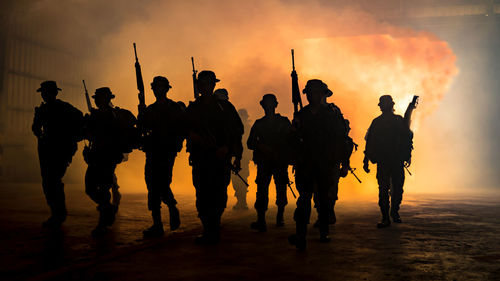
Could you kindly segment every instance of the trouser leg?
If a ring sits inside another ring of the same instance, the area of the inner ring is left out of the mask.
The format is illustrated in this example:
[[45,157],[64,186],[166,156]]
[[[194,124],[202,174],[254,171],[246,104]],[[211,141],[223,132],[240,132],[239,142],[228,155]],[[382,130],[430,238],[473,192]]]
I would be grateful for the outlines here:
[[220,220],[227,203],[227,187],[230,181],[230,169],[223,163],[217,163],[217,159],[213,161],[207,161],[207,163],[195,163],[192,170],[193,176],[193,183],[196,189],[196,206],[198,211],[198,215],[203,225],[203,234],[213,240],[218,240],[219,236]]
[[271,179],[272,175],[272,171],[271,171],[269,166],[265,164],[259,164],[257,167],[257,175],[256,182],[257,186],[256,201],[254,205],[255,209],[259,212],[266,212],[268,208],[269,196],[269,186]]
[[405,181],[404,167],[402,163],[398,163],[398,164],[394,166],[391,172],[391,178],[392,182],[391,189],[391,215],[394,218],[399,218],[399,213],[400,205],[402,201],[403,191],[404,179]]
[[57,155],[52,155],[53,158],[46,157],[42,154],[40,157],[40,163],[42,179],[42,186],[47,203],[51,211],[51,216],[59,220],[64,221],[67,213],[65,202],[64,186],[62,179],[66,171],[68,164],[65,160],[57,158]]

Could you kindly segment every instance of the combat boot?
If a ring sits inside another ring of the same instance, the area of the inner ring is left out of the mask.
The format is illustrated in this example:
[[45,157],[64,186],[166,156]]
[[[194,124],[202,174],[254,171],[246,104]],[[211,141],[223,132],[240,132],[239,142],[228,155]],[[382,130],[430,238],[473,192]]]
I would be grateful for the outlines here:
[[107,226],[112,226],[114,223],[116,219],[116,214],[118,210],[118,206],[109,204],[111,205],[109,205],[107,206],[106,211],[107,215],[106,216],[107,220],[106,222]]
[[252,222],[250,227],[253,229],[257,230],[261,232],[265,232],[267,231],[267,227],[265,217],[265,211],[257,211],[258,217],[256,222]]
[[146,238],[160,237],[163,236],[164,232],[163,224],[153,224],[152,226],[147,229],[143,231],[143,237]]
[[143,231],[143,234],[144,238],[159,237],[163,235],[164,233],[163,224],[161,218],[161,212],[158,208],[158,210],[152,210],[153,225],[147,229]]
[[107,227],[109,219],[108,216],[110,215],[106,212],[106,208],[102,206],[98,206],[99,214],[99,219],[98,224],[94,230],[92,230],[91,235],[94,237],[99,237],[107,233],[108,230]]
[[296,234],[293,234],[288,237],[288,240],[289,244],[294,246],[300,251],[304,251],[306,248],[306,242],[307,224],[297,223],[296,224]]
[[389,217],[388,212],[386,212],[382,211],[382,221],[377,224],[377,228],[385,228],[390,226],[391,224]]
[[169,208],[170,222],[170,227],[171,231],[177,230],[180,226],[180,224],[181,224],[179,211],[175,205],[174,205],[170,207]]
[[276,226],[279,227],[283,227],[284,225],[284,206],[282,206],[278,207],[278,208],[276,220]]
[[402,223],[402,221],[398,212],[399,211],[395,211],[394,208],[391,208],[391,216],[394,223]]

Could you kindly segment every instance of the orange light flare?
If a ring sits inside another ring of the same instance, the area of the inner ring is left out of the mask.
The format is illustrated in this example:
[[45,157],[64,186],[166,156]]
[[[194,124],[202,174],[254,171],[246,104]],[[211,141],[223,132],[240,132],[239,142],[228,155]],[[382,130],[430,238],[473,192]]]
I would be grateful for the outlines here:
[[[455,62],[456,57],[448,44],[431,34],[398,27],[379,22],[370,15],[355,9],[335,10],[326,8],[315,1],[304,4],[287,5],[281,1],[255,1],[234,3],[227,0],[196,5],[166,2],[152,6],[146,21],[127,24],[117,32],[103,39],[101,51],[103,59],[98,62],[99,78],[117,92],[116,104],[136,111],[137,103],[132,42],[137,42],[146,88],[146,102],[151,103],[154,99],[148,86],[155,75],[166,75],[173,86],[169,98],[186,102],[193,100],[190,57],[194,55],[197,70],[212,69],[221,81],[217,86],[228,89],[231,101],[238,108],[246,108],[252,120],[260,118],[263,113],[258,103],[263,94],[270,92],[277,94],[279,103],[277,111],[291,118],[292,114],[290,73],[291,69],[290,49],[295,48],[295,62],[301,89],[308,79],[318,78],[326,82],[334,93],[330,100],[338,105],[351,123],[351,135],[360,146],[352,159],[352,166],[358,168],[357,173],[364,181],[360,186],[352,176],[341,180],[340,198],[348,198],[364,194],[376,197],[375,165],[370,176],[361,170],[364,145],[364,136],[371,120],[380,114],[377,104],[380,94],[391,94],[396,102],[395,112],[402,115],[413,95],[421,96],[421,104],[414,113],[412,127],[416,132],[413,162],[418,162],[419,155],[432,153],[432,143],[420,141],[419,126],[426,126],[424,117],[432,113],[438,106],[458,71]],[[134,151],[130,161],[119,167],[119,177],[134,183],[128,190],[139,192],[146,191],[143,176],[144,157]],[[190,171],[184,151],[177,160],[174,172],[174,190],[193,192]],[[415,175],[409,182],[408,189],[412,189],[412,180],[418,176],[431,178],[432,174],[419,174],[418,167],[412,167]],[[255,192],[255,167],[251,165],[250,194]],[[304,106],[308,102],[303,94]]]

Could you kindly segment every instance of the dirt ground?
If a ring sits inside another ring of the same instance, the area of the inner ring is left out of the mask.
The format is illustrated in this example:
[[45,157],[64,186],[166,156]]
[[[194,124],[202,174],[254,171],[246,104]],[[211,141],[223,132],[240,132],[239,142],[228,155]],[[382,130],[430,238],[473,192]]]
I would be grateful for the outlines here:
[[470,198],[429,195],[405,195],[401,215],[404,223],[379,230],[374,226],[379,218],[376,202],[340,201],[336,208],[338,223],[331,227],[332,243],[320,244],[317,230],[310,226],[307,251],[299,252],[287,244],[287,236],[295,231],[292,216],[294,205],[287,207],[286,227],[274,228],[275,208],[268,211],[268,233],[260,233],[250,230],[249,226],[255,215],[253,210],[238,212],[228,209],[224,216],[222,243],[216,246],[198,246],[193,243],[194,238],[200,231],[192,197],[179,197],[183,226],[177,233],[167,232],[164,238],[142,240],[141,231],[151,223],[145,204],[146,194],[124,194],[117,222],[109,235],[100,239],[91,239],[90,231],[98,219],[95,207],[78,189],[70,189],[67,193],[70,216],[61,231],[43,231],[39,225],[49,213],[40,192],[32,192],[30,197],[20,196],[19,190],[39,188],[25,185],[14,188],[2,188],[0,192],[0,240],[2,244],[0,251],[0,273],[3,280],[500,280],[500,198],[491,196]]

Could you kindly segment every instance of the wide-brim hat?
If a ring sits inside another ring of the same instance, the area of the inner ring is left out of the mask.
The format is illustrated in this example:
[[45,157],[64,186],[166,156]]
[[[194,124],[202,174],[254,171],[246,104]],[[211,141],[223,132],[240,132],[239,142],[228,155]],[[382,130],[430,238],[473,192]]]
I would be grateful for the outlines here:
[[215,82],[220,82],[220,80],[216,78],[215,72],[207,70],[202,70],[198,75],[198,80],[203,79],[209,79]]
[[40,84],[40,88],[37,89],[37,92],[48,91],[53,90],[57,91],[61,91],[60,87],[59,89],[56,82],[54,81],[48,80],[50,81],[45,81]]
[[116,98],[115,97],[115,95],[113,95],[109,87],[103,87],[96,89],[95,94],[91,97],[93,98],[102,97],[100,96],[106,97],[110,99]]
[[172,87],[169,82],[169,81],[166,77],[162,76],[157,76],[153,78],[153,82],[152,80],[151,86],[159,84],[163,84],[167,86],[168,88],[172,88]]
[[395,104],[393,100],[391,95],[383,95],[379,98],[379,102],[378,104],[379,106],[384,105],[393,105]]
[[326,83],[319,79],[310,79],[312,80],[308,80],[304,89],[303,88],[303,93],[306,94],[313,88],[317,88],[323,90],[326,97],[329,97],[333,95],[333,93],[328,87]]
[[277,97],[273,94],[270,93],[263,95],[262,100],[261,99],[260,103],[262,106],[267,102],[271,102],[275,104],[273,105],[276,106],[278,105]]
[[223,88],[219,88],[221,89],[216,89],[213,94],[214,94],[214,96],[221,100],[229,100],[229,95],[227,90]]

